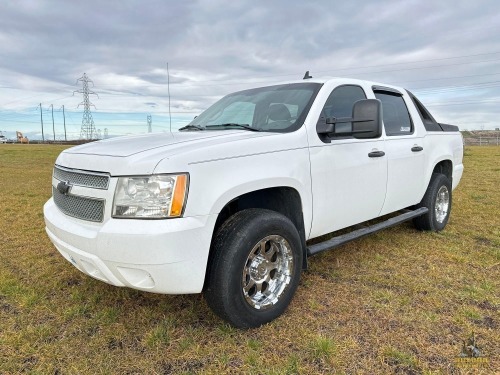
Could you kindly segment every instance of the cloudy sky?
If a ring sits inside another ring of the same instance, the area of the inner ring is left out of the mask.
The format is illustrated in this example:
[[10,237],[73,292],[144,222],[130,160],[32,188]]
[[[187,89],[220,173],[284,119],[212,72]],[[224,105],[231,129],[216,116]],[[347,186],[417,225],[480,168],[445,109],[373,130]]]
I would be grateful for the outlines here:
[[68,138],[79,138],[82,118],[81,94],[72,92],[82,88],[75,83],[84,72],[95,82],[93,89],[99,96],[91,96],[92,112],[97,129],[112,135],[147,132],[147,114],[153,117],[153,131],[169,131],[167,79],[167,61],[169,65],[172,120],[172,128],[179,128],[223,95],[241,89],[301,78],[307,69],[315,77],[350,77],[396,84],[410,89],[426,104],[438,121],[459,125],[463,129],[493,129],[500,126],[500,5],[499,1],[353,0],[348,2],[275,0],[261,1],[103,1],[87,0],[82,2],[31,0],[0,2],[0,130],[10,138],[18,129],[33,139],[41,138],[40,109],[41,102],[45,138],[53,139],[52,112],[53,107],[56,140],[64,137],[62,105],[65,109]]

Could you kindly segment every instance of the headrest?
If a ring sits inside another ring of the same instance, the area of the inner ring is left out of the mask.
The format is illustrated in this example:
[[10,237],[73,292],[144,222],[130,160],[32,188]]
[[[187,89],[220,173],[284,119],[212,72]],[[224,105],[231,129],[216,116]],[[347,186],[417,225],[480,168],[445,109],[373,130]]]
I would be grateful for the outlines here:
[[291,115],[286,105],[279,103],[281,104],[274,104],[270,105],[268,112],[268,118],[273,121],[288,121],[291,119]]

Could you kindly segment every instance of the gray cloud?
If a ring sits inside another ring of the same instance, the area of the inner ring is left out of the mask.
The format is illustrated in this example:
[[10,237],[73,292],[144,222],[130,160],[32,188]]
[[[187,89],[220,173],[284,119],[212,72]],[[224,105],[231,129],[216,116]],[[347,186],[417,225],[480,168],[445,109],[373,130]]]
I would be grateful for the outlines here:
[[[199,112],[221,95],[255,85],[300,78],[307,69],[314,76],[345,76],[399,84],[415,90],[433,87],[452,87],[500,81],[500,54],[483,55],[500,51],[499,32],[500,7],[496,1],[462,1],[432,2],[391,0],[371,2],[361,0],[341,3],[318,1],[227,2],[223,0],[183,2],[149,1],[71,2],[63,1],[26,0],[0,3],[0,100],[21,112],[41,102],[51,104],[51,100],[71,95],[76,80],[85,71],[94,81],[101,98],[94,101],[99,108],[106,111],[164,112],[167,108],[166,63],[169,62],[173,109]],[[484,103],[475,105],[431,107],[446,121],[486,122],[491,128],[497,124],[498,108]],[[441,90],[422,95],[422,100],[431,106],[460,100],[479,101],[500,97],[499,84],[486,90]],[[79,100],[73,97],[57,103],[76,106]],[[0,129],[5,128],[1,120],[17,118],[0,113]],[[451,59],[456,56],[471,56]]]

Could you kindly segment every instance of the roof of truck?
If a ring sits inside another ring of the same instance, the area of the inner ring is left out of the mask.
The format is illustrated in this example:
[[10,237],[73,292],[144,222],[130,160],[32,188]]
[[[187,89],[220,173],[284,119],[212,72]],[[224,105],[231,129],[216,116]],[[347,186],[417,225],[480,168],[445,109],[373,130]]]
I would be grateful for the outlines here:
[[340,81],[344,82],[348,81],[349,83],[358,84],[367,84],[373,86],[379,86],[397,89],[398,91],[406,90],[402,87],[390,84],[372,81],[356,79],[345,77],[321,77],[319,78],[312,78],[304,80],[302,79],[298,80],[286,81],[278,83],[274,83],[273,85],[284,84],[301,83],[306,82],[319,83],[324,84],[328,82],[335,82]]

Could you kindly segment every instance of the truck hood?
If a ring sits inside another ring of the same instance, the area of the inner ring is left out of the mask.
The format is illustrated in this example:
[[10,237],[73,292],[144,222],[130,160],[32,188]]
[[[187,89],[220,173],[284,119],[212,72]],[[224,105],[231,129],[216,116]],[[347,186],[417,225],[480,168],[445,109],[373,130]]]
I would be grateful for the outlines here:
[[[185,169],[187,163],[195,162],[214,157],[224,157],[228,158],[240,156],[248,146],[248,142],[258,147],[261,152],[273,151],[268,147],[275,142],[263,142],[259,139],[278,136],[280,133],[258,132],[253,132],[242,130],[223,130],[219,131],[197,131],[166,133],[158,133],[134,136],[119,137],[85,144],[68,149],[62,152],[57,159],[56,164],[70,168],[92,171],[105,172],[115,176],[126,175],[151,174],[160,161],[168,159],[172,169],[180,168]],[[182,160],[182,166],[172,162]]]
[[168,133],[160,133],[120,137],[88,143],[68,149],[63,153],[72,154],[80,154],[95,155],[117,157],[128,157],[140,153],[159,148],[168,149],[170,145],[175,145],[183,143],[197,143],[201,145],[207,140],[211,138],[221,138],[222,142],[232,139],[246,138],[256,134],[246,131],[236,131],[236,132],[225,130],[227,131],[199,131]]

